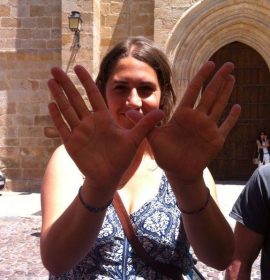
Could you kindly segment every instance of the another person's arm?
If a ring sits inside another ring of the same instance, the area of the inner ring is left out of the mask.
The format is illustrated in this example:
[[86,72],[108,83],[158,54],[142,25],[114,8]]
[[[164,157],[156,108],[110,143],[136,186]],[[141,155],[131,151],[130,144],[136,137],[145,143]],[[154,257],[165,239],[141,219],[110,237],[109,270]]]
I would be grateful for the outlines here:
[[269,212],[270,182],[270,165],[266,165],[256,169],[248,181],[245,187],[237,199],[230,214],[230,216],[237,221],[235,229],[235,244],[236,248],[233,261],[226,271],[226,280],[241,279],[250,279],[251,268],[254,261],[263,247],[265,237],[269,231],[270,212]]
[[238,222],[237,223],[234,231],[235,241],[235,248],[234,259],[232,263],[226,270],[225,279],[228,280],[247,280],[251,279],[251,272],[252,266],[260,251],[262,247],[264,238],[263,235],[259,234]]

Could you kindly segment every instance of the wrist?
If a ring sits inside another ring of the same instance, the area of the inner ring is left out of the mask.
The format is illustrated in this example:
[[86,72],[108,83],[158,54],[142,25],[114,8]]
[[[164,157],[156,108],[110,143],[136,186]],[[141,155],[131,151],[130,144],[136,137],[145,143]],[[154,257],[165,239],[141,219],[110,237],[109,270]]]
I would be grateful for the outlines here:
[[191,214],[195,213],[200,212],[206,208],[211,198],[209,190],[206,186],[203,177],[203,175],[199,176],[194,180],[183,180],[174,174],[166,174],[168,179],[176,196],[178,208],[179,208],[181,212],[186,213],[191,213]]
[[166,175],[169,181],[173,188],[175,187],[179,192],[188,192],[195,189],[205,186],[204,182],[203,173],[202,171],[200,174],[189,179],[183,179],[183,176],[175,172],[166,172]]
[[82,185],[79,189],[78,194],[79,199],[83,207],[84,206],[89,212],[93,213],[97,213],[105,211],[110,204],[111,204],[113,199],[110,199],[107,203],[102,206],[95,206],[92,204],[86,203],[86,202],[82,195],[82,187],[83,187]]
[[115,191],[109,188],[108,189],[100,188],[94,185],[91,181],[86,178],[84,182],[79,191],[81,197],[85,203],[85,204],[90,205],[93,207],[99,208],[103,208],[104,206],[108,204],[108,202],[112,200]]
[[211,197],[210,192],[210,191],[206,186],[207,194],[204,204],[203,203],[200,207],[192,209],[191,211],[191,209],[187,210],[183,209],[179,203],[178,202],[177,200],[177,206],[181,212],[182,213],[186,215],[195,215],[200,213],[204,211],[208,205]]

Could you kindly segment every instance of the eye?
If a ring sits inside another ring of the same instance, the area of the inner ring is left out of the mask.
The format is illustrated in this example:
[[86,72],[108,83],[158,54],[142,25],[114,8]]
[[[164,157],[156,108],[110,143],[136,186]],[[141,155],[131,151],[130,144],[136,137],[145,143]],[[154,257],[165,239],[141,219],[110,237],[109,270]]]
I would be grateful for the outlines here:
[[114,90],[119,92],[126,91],[128,90],[128,86],[121,84],[119,84],[115,86],[114,89]]
[[145,98],[151,95],[155,90],[153,87],[146,85],[145,86],[141,86],[138,88],[138,92],[140,96],[140,97]]

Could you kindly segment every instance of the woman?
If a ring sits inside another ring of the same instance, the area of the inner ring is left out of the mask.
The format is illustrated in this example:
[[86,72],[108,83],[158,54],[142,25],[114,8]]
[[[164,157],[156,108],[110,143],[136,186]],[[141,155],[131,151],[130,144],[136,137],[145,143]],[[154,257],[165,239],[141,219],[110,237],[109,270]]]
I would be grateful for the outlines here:
[[224,64],[207,86],[198,105],[193,108],[203,84],[215,68],[212,62],[206,63],[191,82],[180,104],[170,119],[175,100],[175,96],[171,82],[171,71],[165,55],[150,41],[141,37],[135,37],[116,45],[104,58],[95,84],[85,69],[80,66],[75,66],[75,71],[85,89],[93,111],[89,111],[82,98],[66,74],[59,68],[52,68],[53,78],[48,84],[56,102],[49,104],[50,114],[62,138],[64,145],[57,149],[51,159],[46,170],[42,187],[42,213],[41,254],[44,265],[51,273],[51,279],[169,279],[142,261],[134,252],[125,236],[120,222],[111,203],[116,191],[120,196],[138,237],[148,254],[164,263],[169,263],[179,268],[183,274],[188,274],[193,265],[189,250],[189,241],[198,258],[207,264],[220,270],[225,269],[232,259],[234,244],[231,229],[207,190],[203,178],[203,171],[220,150],[227,136],[239,117],[240,109],[239,105],[234,105],[226,120],[218,128],[216,124],[228,100],[235,80],[230,74],[234,66],[230,63]]
[[269,147],[269,142],[267,136],[264,131],[261,131],[256,141],[258,151],[259,159],[259,166],[266,164],[270,162]]

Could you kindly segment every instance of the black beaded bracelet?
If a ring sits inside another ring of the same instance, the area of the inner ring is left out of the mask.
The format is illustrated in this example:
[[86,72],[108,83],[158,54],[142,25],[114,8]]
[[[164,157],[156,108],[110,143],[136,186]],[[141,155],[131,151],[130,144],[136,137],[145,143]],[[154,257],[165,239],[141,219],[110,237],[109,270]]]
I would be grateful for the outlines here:
[[181,213],[189,215],[192,215],[197,214],[203,211],[207,206],[210,200],[210,192],[209,188],[205,188],[207,189],[207,197],[206,201],[203,206],[198,209],[191,211],[186,211],[180,208],[179,204],[178,203],[177,201],[177,206],[181,212]]
[[80,201],[85,208],[92,213],[98,213],[103,211],[111,204],[113,199],[110,200],[105,206],[101,207],[94,207],[86,203],[83,199],[81,195],[81,193],[82,185],[79,189],[78,194],[78,198],[79,196]]

